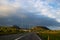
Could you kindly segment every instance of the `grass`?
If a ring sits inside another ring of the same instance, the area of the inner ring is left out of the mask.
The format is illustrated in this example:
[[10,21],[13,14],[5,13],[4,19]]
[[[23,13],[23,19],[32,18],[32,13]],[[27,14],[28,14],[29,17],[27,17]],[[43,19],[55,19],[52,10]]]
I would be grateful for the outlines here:
[[[43,40],[60,40],[60,33],[37,33],[37,35],[41,37]],[[49,38],[50,39],[48,39],[48,38]]]
[[15,34],[26,33],[26,32],[20,29],[18,29],[10,27],[0,27],[0,35],[4,35]]

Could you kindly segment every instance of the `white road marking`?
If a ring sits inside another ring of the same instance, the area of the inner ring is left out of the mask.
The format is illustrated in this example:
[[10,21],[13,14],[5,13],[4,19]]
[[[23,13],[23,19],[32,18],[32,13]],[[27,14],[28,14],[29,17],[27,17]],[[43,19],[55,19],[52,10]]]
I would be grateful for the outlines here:
[[[26,35],[30,35],[28,34],[21,36],[15,39],[16,40],[18,40],[26,36]],[[35,36],[37,36],[39,40],[41,40],[41,38],[37,35]]]
[[41,40],[41,38],[37,35],[36,35],[39,40]]
[[42,39],[38,36],[37,36],[39,40],[40,40]]
[[17,40],[18,40],[22,38],[23,37],[25,36],[21,36],[21,37],[14,39]]
[[26,36],[27,35],[29,34],[27,34],[22,36],[21,36],[15,39],[16,40],[18,40]]

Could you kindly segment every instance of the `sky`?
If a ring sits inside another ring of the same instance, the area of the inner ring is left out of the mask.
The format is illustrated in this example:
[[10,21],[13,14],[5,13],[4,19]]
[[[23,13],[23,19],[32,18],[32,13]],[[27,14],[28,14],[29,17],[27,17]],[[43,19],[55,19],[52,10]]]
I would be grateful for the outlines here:
[[31,26],[29,27],[40,25],[48,27],[51,29],[60,29],[60,0],[0,0],[0,25],[18,25],[22,27],[28,27]]

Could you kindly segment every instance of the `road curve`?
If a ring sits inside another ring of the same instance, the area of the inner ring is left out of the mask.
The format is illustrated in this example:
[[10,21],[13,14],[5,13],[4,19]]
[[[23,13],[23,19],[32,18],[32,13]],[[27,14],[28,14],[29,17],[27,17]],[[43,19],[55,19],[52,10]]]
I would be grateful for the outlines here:
[[41,38],[39,37],[37,37],[39,36],[34,33],[29,33],[25,35],[17,38],[14,40],[41,40]]
[[0,40],[41,40],[40,37],[39,37],[34,33],[27,33],[25,34],[16,34],[8,35],[0,36]]

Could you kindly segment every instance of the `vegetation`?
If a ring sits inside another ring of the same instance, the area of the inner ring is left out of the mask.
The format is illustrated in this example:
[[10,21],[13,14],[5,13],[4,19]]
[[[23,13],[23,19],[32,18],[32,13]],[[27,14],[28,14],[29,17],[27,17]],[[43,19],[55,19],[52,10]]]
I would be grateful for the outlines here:
[[51,30],[45,27],[41,26],[37,26],[31,29],[32,31],[38,33],[36,34],[44,40],[60,40],[60,30]]
[[42,26],[35,26],[37,27],[33,27],[31,30],[31,31],[36,32],[41,32],[47,30],[51,30],[46,27]]
[[60,40],[60,33],[49,33],[51,32],[47,33],[40,33],[42,32],[36,34],[38,35],[44,40]]
[[22,29],[15,25],[11,26],[0,26],[0,35],[12,34],[21,33],[25,33],[27,31],[22,30]]

